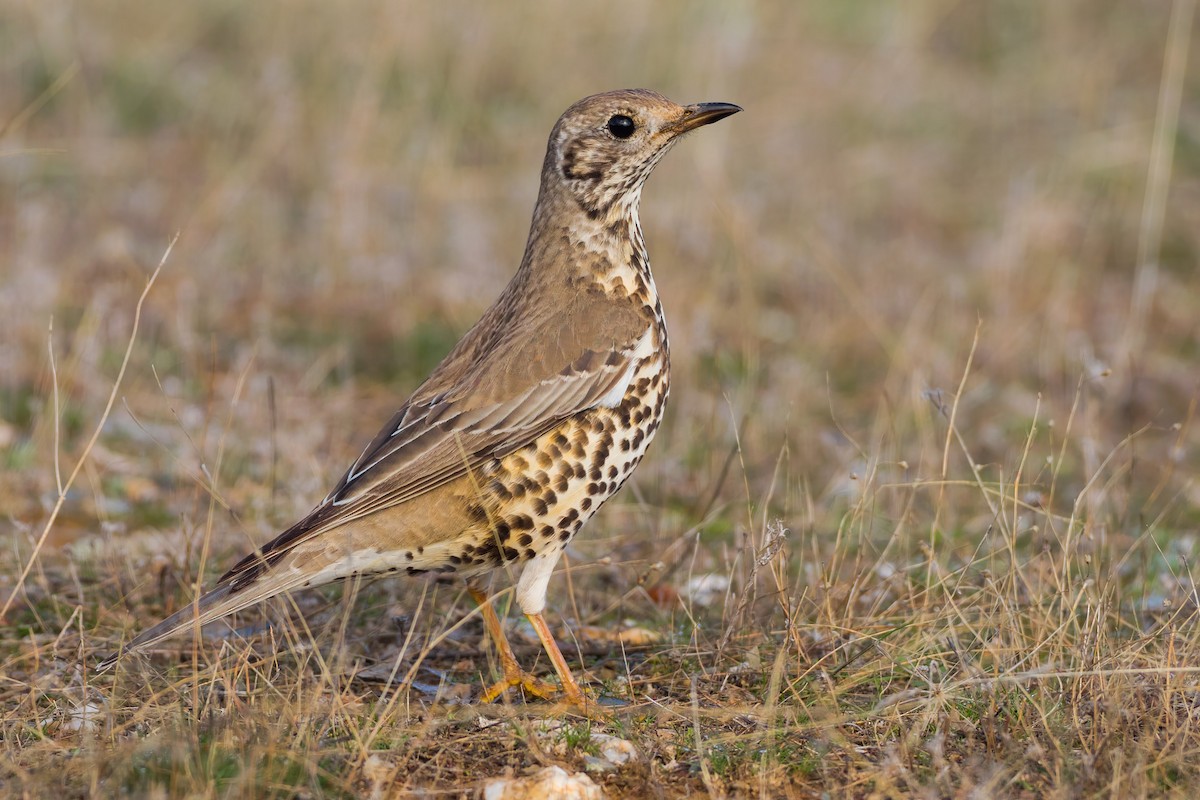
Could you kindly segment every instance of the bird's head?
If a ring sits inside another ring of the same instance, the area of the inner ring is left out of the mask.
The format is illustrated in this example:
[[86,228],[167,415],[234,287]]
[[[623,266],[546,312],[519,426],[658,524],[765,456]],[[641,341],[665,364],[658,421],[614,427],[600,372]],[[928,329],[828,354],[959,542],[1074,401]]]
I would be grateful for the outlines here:
[[661,157],[683,134],[741,111],[739,106],[727,103],[704,103],[682,106],[653,91],[635,89],[608,92],[587,97],[573,104],[560,118],[551,133],[543,173],[543,193],[549,188],[559,188],[592,218],[605,217],[616,207],[637,202],[642,185]]

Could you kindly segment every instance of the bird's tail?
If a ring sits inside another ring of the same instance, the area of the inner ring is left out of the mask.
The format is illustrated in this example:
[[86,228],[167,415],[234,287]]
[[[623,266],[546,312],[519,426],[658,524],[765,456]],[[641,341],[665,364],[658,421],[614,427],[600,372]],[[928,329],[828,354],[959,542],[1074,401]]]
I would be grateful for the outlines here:
[[107,671],[124,655],[153,645],[189,628],[201,626],[291,590],[298,588],[305,583],[305,578],[289,570],[276,575],[269,570],[247,583],[240,584],[230,576],[224,579],[210,591],[204,594],[196,601],[188,604],[164,620],[139,634],[125,646],[100,662],[95,669],[98,674]]

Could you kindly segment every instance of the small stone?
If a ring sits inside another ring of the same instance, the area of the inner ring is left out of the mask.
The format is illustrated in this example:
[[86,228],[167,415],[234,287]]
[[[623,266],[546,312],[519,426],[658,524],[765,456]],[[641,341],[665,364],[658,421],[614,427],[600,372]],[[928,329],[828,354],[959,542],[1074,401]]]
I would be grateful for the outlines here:
[[485,784],[482,795],[485,800],[603,800],[604,795],[600,787],[584,773],[569,773],[557,766],[551,766],[543,769],[533,775],[522,778],[507,778],[493,779]]
[[93,732],[97,729],[102,709],[91,701],[75,706],[68,712],[63,723],[65,729],[76,732],[81,731]]
[[600,752],[604,759],[616,766],[639,760],[640,755],[635,746],[628,740],[606,734],[593,732],[590,737],[591,741],[599,746]]

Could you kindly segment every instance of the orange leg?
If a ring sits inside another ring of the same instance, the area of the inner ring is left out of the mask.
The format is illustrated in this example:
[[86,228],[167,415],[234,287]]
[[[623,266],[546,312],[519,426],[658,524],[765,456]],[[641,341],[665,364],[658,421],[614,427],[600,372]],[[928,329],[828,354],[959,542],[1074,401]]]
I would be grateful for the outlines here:
[[[518,663],[488,596],[482,589],[472,585],[468,587],[469,594],[480,608],[488,634],[497,650],[503,672],[503,678],[482,692],[481,699],[485,702],[492,702],[511,687],[520,686],[528,692],[544,699],[552,699],[557,693],[557,688],[524,671]],[[570,697],[570,689],[566,690]],[[574,686],[573,679],[570,686]]]
[[584,695],[574,678],[563,656],[542,615],[540,613],[527,615],[552,663],[560,679],[563,691],[568,702],[582,710],[586,710],[587,706]]

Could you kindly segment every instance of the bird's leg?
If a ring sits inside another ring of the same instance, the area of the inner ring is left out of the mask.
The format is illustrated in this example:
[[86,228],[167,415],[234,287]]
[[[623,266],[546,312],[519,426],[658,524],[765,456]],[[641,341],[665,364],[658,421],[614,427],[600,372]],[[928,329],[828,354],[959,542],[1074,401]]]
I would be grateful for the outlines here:
[[[557,693],[557,689],[552,685],[535,677],[522,669],[517,661],[488,595],[479,586],[469,585],[468,590],[472,598],[480,608],[485,626],[498,654],[503,672],[503,678],[482,692],[481,699],[485,702],[492,702],[511,687],[520,686],[526,691],[544,699],[552,699]],[[566,689],[569,697],[570,689]]]
[[526,615],[537,633],[560,679],[563,691],[568,702],[582,710],[586,710],[587,706],[584,695],[574,678],[560,650],[541,613]]

